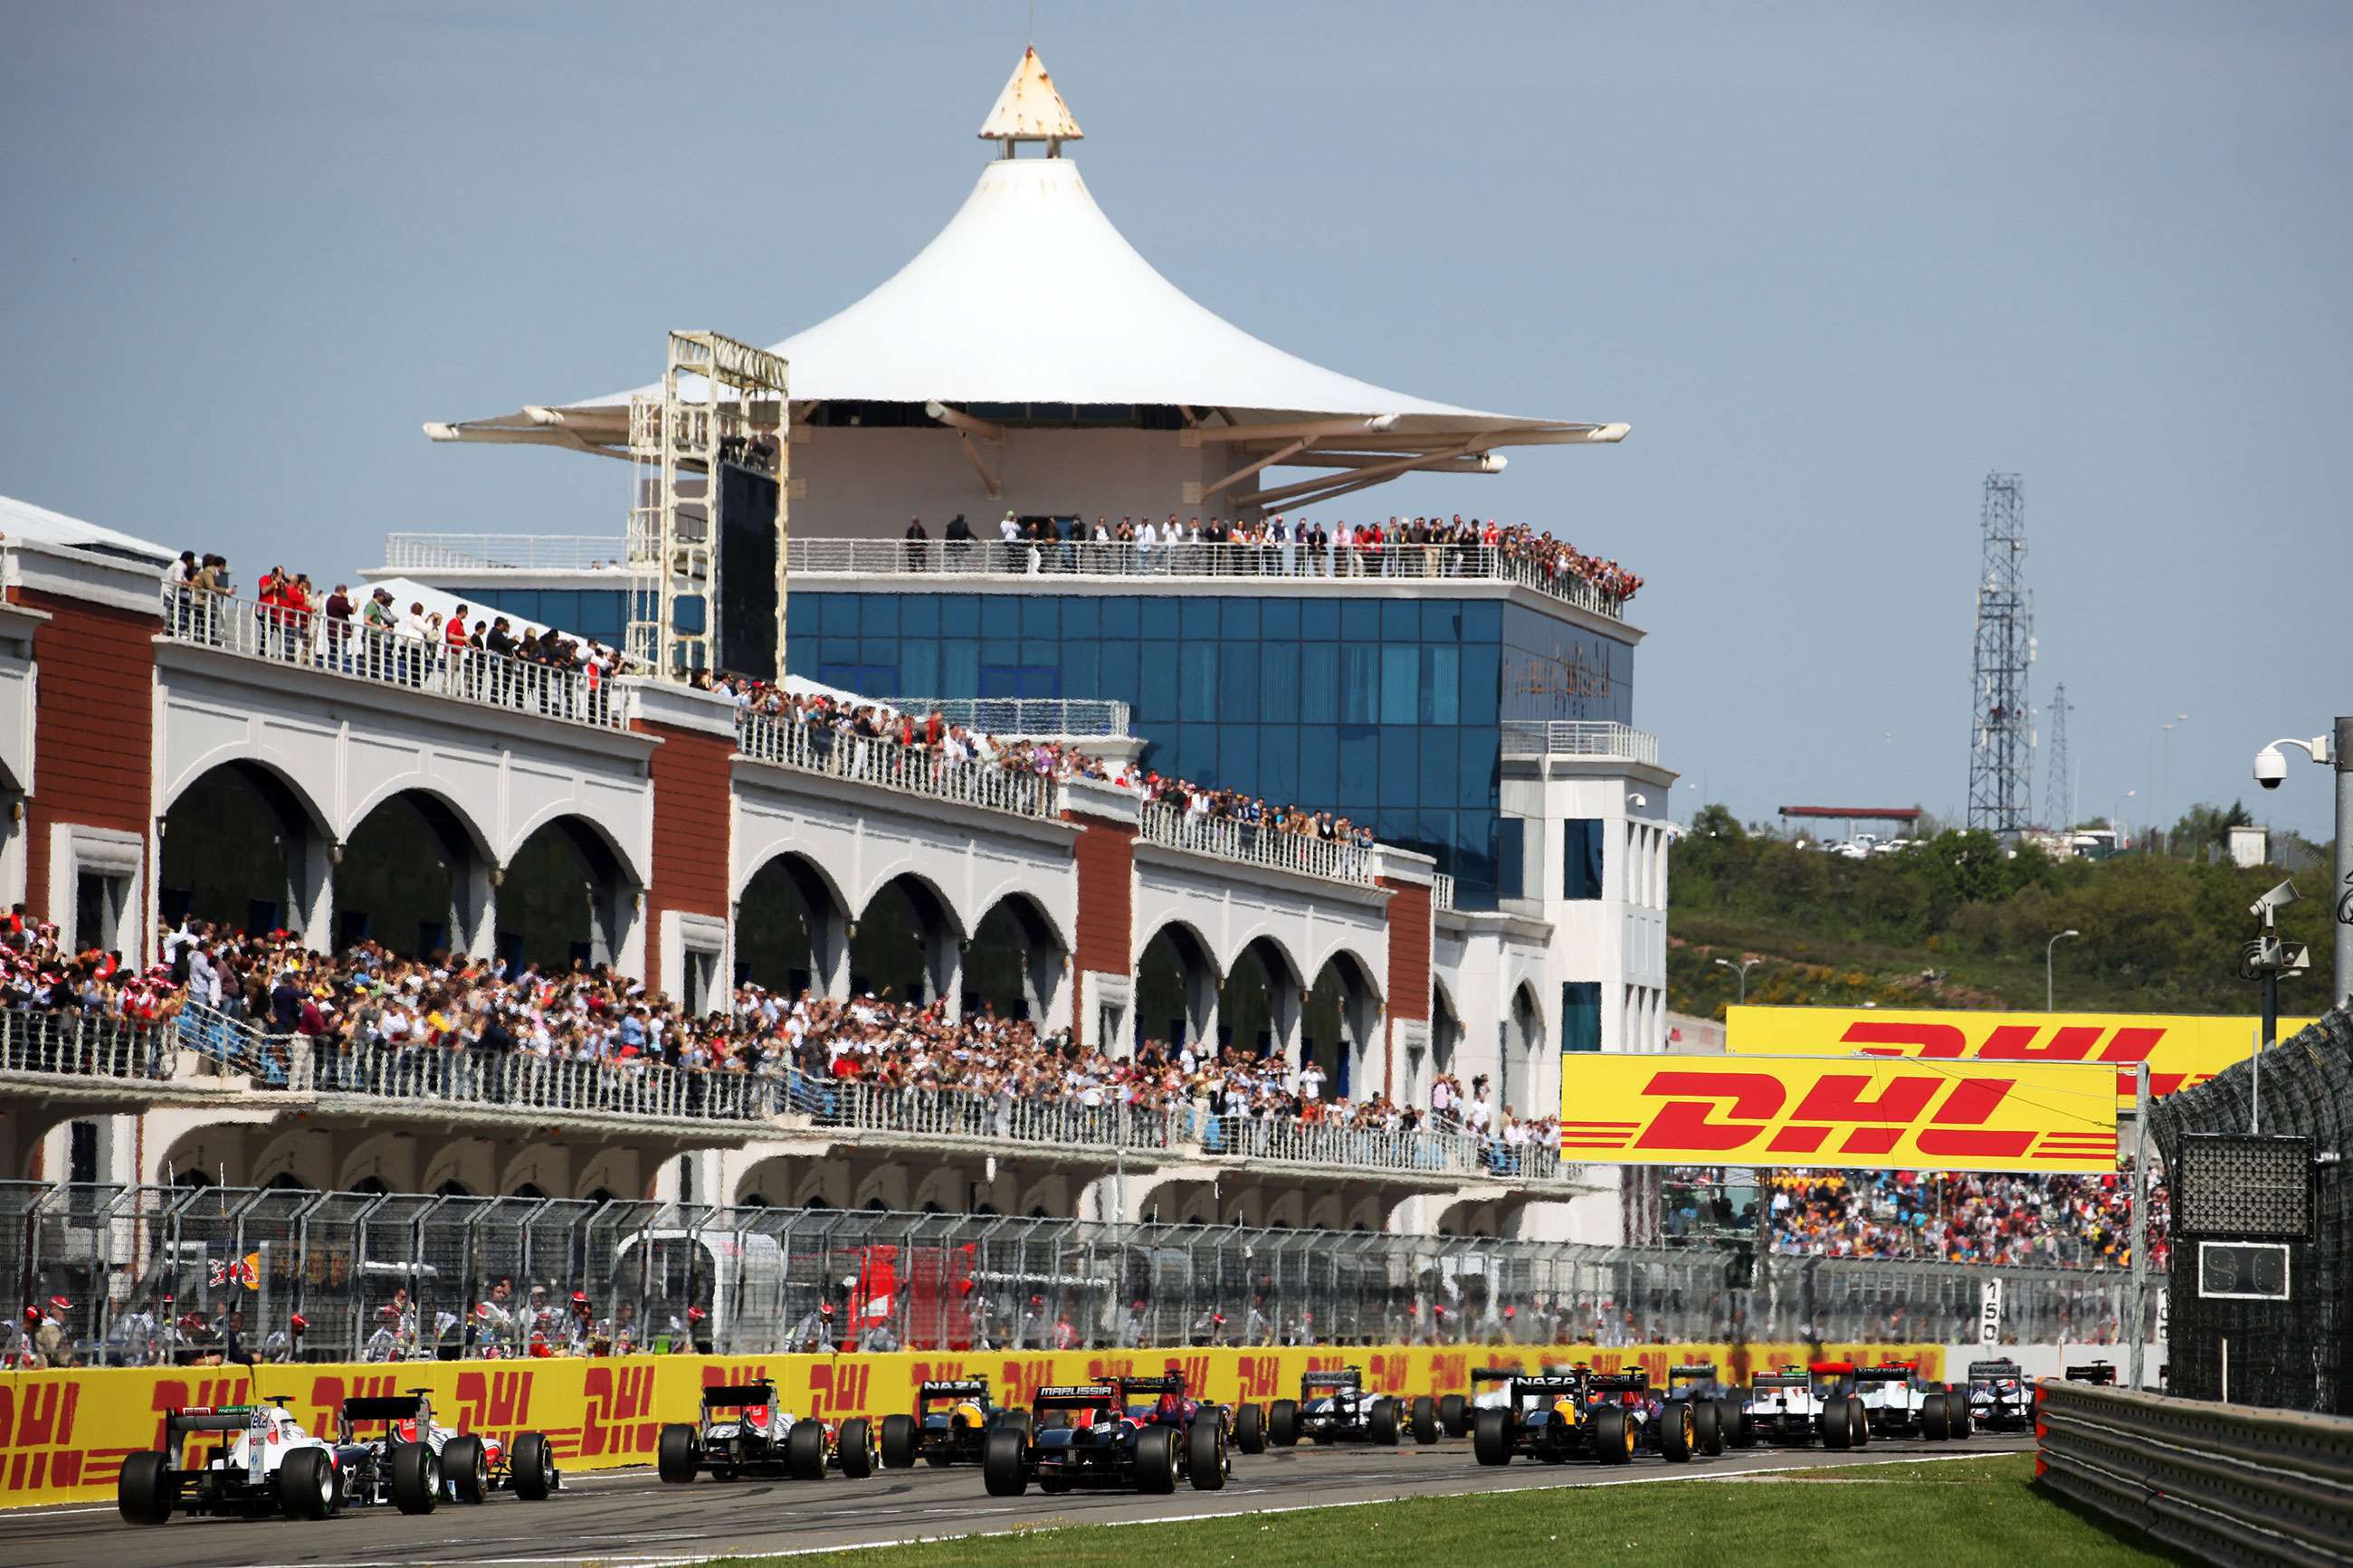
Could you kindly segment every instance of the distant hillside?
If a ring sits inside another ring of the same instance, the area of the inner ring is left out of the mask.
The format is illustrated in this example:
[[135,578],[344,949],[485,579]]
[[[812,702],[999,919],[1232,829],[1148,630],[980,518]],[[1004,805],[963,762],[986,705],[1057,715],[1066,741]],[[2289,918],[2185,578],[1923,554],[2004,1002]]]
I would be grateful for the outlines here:
[[[1717,1019],[1739,990],[1735,973],[1713,961],[1754,958],[1746,987],[1750,1002],[2042,1009],[2044,999],[2044,943],[2070,928],[2083,934],[2057,945],[2056,1001],[2061,1009],[2254,1013],[2258,988],[2236,977],[2238,947],[2255,931],[2246,907],[2283,873],[2129,854],[2101,861],[2054,861],[2032,847],[2005,852],[1989,834],[1945,832],[1907,851],[1857,861],[1745,831],[1727,811],[1711,805],[1675,846],[1671,869],[1669,1007]],[[2330,886],[2325,867],[2298,879],[2307,898],[2281,917],[2283,935],[2310,943],[2318,977],[2283,984],[2282,1011],[2302,1012],[2326,999]]]

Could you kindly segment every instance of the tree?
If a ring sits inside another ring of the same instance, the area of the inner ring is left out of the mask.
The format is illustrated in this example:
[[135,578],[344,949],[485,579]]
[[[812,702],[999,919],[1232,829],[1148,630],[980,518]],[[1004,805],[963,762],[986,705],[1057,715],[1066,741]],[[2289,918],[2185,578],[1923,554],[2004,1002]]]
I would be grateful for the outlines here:
[[1747,835],[1736,816],[1719,803],[1704,805],[1695,814],[1690,830],[1691,836],[1740,841]]
[[2253,819],[2242,802],[2236,801],[2226,811],[2205,802],[2192,805],[2168,834],[2168,854],[2175,845],[2187,849],[2192,858],[2208,849],[2225,847],[2230,828],[2253,825]]

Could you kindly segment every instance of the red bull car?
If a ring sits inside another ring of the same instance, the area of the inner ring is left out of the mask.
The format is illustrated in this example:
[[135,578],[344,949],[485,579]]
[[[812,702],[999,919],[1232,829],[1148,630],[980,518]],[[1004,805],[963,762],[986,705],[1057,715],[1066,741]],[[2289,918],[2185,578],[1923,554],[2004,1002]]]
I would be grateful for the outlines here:
[[[991,1496],[1018,1497],[1033,1483],[1049,1495],[1083,1488],[1168,1494],[1186,1479],[1198,1491],[1222,1489],[1230,1468],[1225,1423],[1218,1419],[1181,1420],[1177,1410],[1162,1411],[1158,1400],[1141,1413],[1130,1408],[1127,1396],[1141,1385],[1165,1380],[1131,1380],[1130,1387],[1113,1383],[1043,1387],[1035,1397],[1029,1430],[1002,1425],[985,1437],[983,1468],[986,1489]],[[1171,1379],[1176,1401],[1182,1403],[1181,1379]]]
[[704,1387],[697,1423],[664,1425],[658,1440],[657,1469],[663,1482],[684,1484],[707,1472],[715,1479],[731,1480],[744,1474],[818,1480],[829,1468],[853,1479],[871,1475],[875,1458],[869,1424],[862,1416],[832,1423],[793,1415],[780,1406],[773,1381],[764,1379],[749,1384]]

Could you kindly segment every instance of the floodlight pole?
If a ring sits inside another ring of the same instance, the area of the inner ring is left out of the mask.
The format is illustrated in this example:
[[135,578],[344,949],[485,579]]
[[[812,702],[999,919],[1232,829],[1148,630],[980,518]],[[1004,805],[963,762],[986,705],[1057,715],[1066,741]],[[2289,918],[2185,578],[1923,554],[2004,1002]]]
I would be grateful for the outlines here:
[[2146,1198],[2148,1184],[2147,1153],[2147,1121],[2150,1105],[2149,1066],[2145,1059],[2135,1064],[2136,1091],[2134,1168],[2129,1184],[2131,1233],[2129,1300],[2131,1320],[2128,1336],[2128,1385],[2137,1391],[2142,1386],[2147,1298],[2147,1234]]

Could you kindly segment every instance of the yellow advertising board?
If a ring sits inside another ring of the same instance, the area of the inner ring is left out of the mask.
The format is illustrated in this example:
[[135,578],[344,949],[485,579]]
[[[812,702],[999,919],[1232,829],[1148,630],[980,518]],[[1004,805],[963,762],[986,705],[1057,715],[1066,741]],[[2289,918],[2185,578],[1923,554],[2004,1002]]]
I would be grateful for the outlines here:
[[2064,1172],[2105,1172],[2116,1165],[2116,1102],[2105,1074],[2080,1065],[2025,1061],[1974,1062],[1597,1053],[1562,1057],[1562,1148],[1567,1157],[1610,1163]]
[[[587,1471],[651,1464],[661,1424],[696,1419],[702,1386],[773,1378],[786,1410],[831,1421],[910,1410],[918,1383],[985,1374],[998,1403],[1025,1405],[1041,1386],[1179,1370],[1203,1396],[1224,1403],[1297,1395],[1301,1374],[1359,1365],[1369,1386],[1400,1395],[1470,1394],[1472,1368],[1586,1362],[1605,1372],[1641,1366],[1661,1384],[1672,1364],[1713,1361],[1732,1384],[1816,1353],[1808,1345],[1695,1343],[1607,1348],[1575,1344],[1177,1349],[1050,1352],[1016,1352],[722,1358],[698,1355],[283,1366],[0,1372],[0,1506],[111,1500],[125,1457],[161,1446],[164,1414],[174,1408],[243,1404],[282,1394],[307,1431],[332,1434],[343,1399],[428,1387],[436,1421],[459,1430],[511,1437],[523,1429],[545,1432],[563,1470]],[[1922,1376],[1946,1376],[1941,1345],[1854,1344],[1822,1347],[1831,1359],[1917,1360]]]
[[[1945,1060],[2024,1062],[2094,1062],[2117,1064],[2117,1097],[2128,1106],[2135,1099],[2134,1063],[2148,1062],[2152,1094],[2161,1096],[2202,1081],[2249,1056],[2260,1024],[2252,1016],[1921,1010],[1804,1006],[1736,1005],[1727,1010],[1726,1049],[1734,1054],[1782,1056],[1867,1054]],[[2277,1038],[2287,1039],[2313,1021],[2308,1018],[2280,1019]]]

